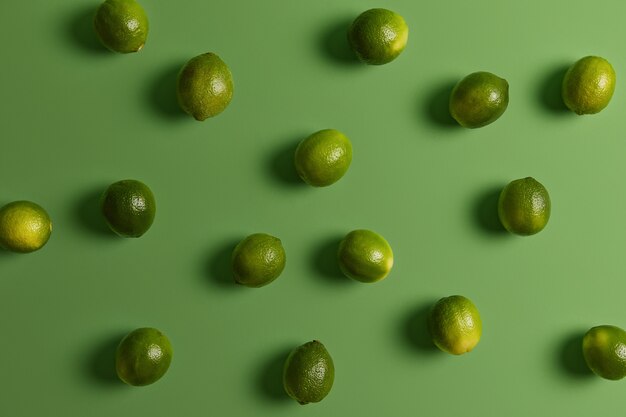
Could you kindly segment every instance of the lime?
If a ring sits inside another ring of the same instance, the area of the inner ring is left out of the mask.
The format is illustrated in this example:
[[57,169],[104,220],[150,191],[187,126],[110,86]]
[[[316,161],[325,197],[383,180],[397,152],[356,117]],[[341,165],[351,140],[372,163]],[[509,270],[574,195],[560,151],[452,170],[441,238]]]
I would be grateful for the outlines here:
[[597,113],[604,109],[609,103],[613,95],[615,89],[616,77],[614,69],[606,59],[595,56],[588,56],[581,59],[575,63],[569,68],[564,77],[562,87],[562,95],[564,102],[569,109],[580,115]]
[[94,21],[94,25],[96,33],[103,45],[109,49],[116,52],[125,53],[137,52],[142,49],[145,44],[147,38],[149,27],[148,20],[144,10],[139,3],[134,0],[106,0],[97,10]]
[[380,235],[372,231],[360,229],[349,232],[340,243],[338,252],[338,256],[340,268],[345,275],[360,282],[371,283],[379,281],[383,279],[390,273],[394,262],[392,250],[387,241]]
[[451,92],[449,104],[449,110],[452,117],[462,126],[468,128],[477,128],[485,126],[497,120],[505,111],[508,105],[509,99],[509,86],[507,81],[489,72],[482,71],[470,74],[458,82]]
[[286,262],[286,255],[281,240],[273,236],[262,233],[256,233],[247,237],[237,244],[232,254],[232,266],[235,282],[242,285],[250,287],[262,287],[274,281],[283,272]]
[[396,59],[405,48],[407,43],[409,30],[407,25],[402,16],[390,10],[379,8],[374,8],[361,13],[353,22],[348,30],[348,41],[358,58],[366,64],[376,65],[380,65],[388,63]]
[[482,331],[482,323],[478,310],[468,298],[458,295],[441,298],[433,307],[428,318],[428,325],[434,344],[442,351],[457,355],[463,354],[472,350],[478,343],[480,339]]
[[283,373],[283,383],[286,393],[302,405],[321,401],[328,395],[333,385],[334,379],[334,364],[332,359],[325,347],[321,342],[314,340],[298,347],[291,352],[285,362]]
[[14,201],[0,208],[0,246],[6,250],[24,253],[32,252],[41,248],[47,243],[52,231],[52,222],[46,211],[42,207],[35,203],[28,201]]
[[618,380],[626,377],[626,332],[622,329],[618,327],[609,325],[602,325],[591,328],[584,336],[582,343],[583,355],[588,366],[594,373],[603,378],[611,380]]
[[347,171],[352,161],[352,146],[350,140],[342,133],[333,129],[325,129],[312,134],[300,142],[295,152],[294,160],[295,166],[299,176],[308,184],[317,187],[322,187],[330,185],[342,178]]
[[232,75],[228,66],[219,56],[213,53],[205,53],[191,59],[185,64],[178,75],[177,86],[178,101],[182,109],[199,121],[218,115],[229,105],[233,95],[233,84]]
[[139,237],[146,233],[151,226],[155,217],[156,205],[154,195],[147,185],[139,181],[130,179],[124,180],[111,184],[104,193],[101,200],[102,212],[109,227],[117,234],[124,237]]
[[551,203],[549,195],[545,187],[540,183],[531,177],[527,177],[510,182],[501,192],[498,201],[498,212],[501,223],[509,232],[524,236],[538,233],[546,226],[550,217],[551,209]]
[[143,386],[152,384],[161,378],[167,371],[171,363],[173,352],[169,339],[162,333],[158,330],[153,328],[138,328],[124,337],[118,346],[116,352],[116,370],[119,377],[122,381],[130,385],[137,386]]

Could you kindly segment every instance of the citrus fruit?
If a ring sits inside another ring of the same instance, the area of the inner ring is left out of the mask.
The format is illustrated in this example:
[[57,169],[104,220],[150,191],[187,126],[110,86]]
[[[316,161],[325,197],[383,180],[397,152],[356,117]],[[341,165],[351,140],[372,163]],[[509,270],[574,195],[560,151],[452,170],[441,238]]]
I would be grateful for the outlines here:
[[333,386],[335,370],[333,360],[323,344],[316,340],[304,344],[294,349],[289,355],[284,364],[283,377],[283,383],[286,393],[302,405],[321,401],[327,396]]
[[116,350],[116,369],[118,377],[124,382],[130,385],[137,386],[143,386],[151,384],[160,379],[167,371],[171,363],[173,352],[169,339],[162,333],[158,330],[153,328],[138,328],[127,335],[122,339]]
[[622,329],[616,326],[608,325],[602,325],[591,328],[584,336],[582,343],[583,355],[588,366],[594,373],[603,378],[611,380],[618,380],[626,377],[626,332]]
[[148,20],[144,10],[141,5],[134,0],[106,0],[97,10],[94,21],[94,25],[96,33],[103,45],[114,52],[127,53],[137,52],[142,49],[145,44],[147,38],[149,27]]
[[232,75],[228,66],[219,56],[213,53],[204,53],[193,58],[185,64],[178,75],[177,84],[177,93],[179,105],[187,113],[193,116],[196,120],[201,121],[219,114],[229,105],[233,95],[233,84]]
[[274,281],[283,271],[286,263],[286,255],[281,240],[273,236],[262,233],[256,233],[247,237],[237,244],[232,254],[232,266],[235,282],[242,285],[250,287],[262,287]]
[[358,281],[366,283],[371,283],[379,281],[383,279],[390,273],[394,262],[392,250],[387,241],[380,235],[372,231],[360,229],[349,232],[340,243],[338,253],[339,266],[343,273],[347,276]]
[[342,133],[333,129],[325,129],[312,134],[300,142],[295,151],[294,161],[297,173],[307,184],[317,187],[322,187],[330,185],[342,178],[347,171],[352,161],[352,146],[350,140]]
[[141,182],[136,180],[129,179],[116,182],[110,185],[103,194],[101,201],[102,212],[109,227],[117,234],[124,237],[139,237],[146,233],[151,226],[155,217],[156,205],[154,195],[148,186]]
[[613,95],[615,89],[616,77],[615,72],[612,66],[606,59],[595,56],[588,56],[581,59],[575,63],[569,68],[564,77],[562,87],[562,97],[564,102],[569,109],[580,115],[597,113],[604,109],[609,103]]
[[35,203],[28,201],[14,201],[0,208],[0,246],[6,250],[24,253],[32,252],[41,248],[47,243],[52,231],[52,223],[50,217],[42,207]]
[[545,187],[540,183],[531,177],[527,177],[520,179],[514,180],[504,187],[500,194],[498,202],[498,212],[499,218],[502,224],[509,232],[524,236],[538,233],[546,226],[550,217],[551,209],[551,203],[549,195]]
[[358,58],[364,63],[374,65],[380,65],[388,63],[396,59],[405,48],[407,43],[409,30],[407,25],[402,16],[392,11],[381,8],[374,8],[361,13],[353,22],[348,30],[348,41]]
[[449,110],[452,117],[462,126],[468,128],[477,128],[485,126],[497,120],[505,111],[508,105],[509,99],[509,86],[507,81],[489,72],[480,71],[470,74],[458,82],[451,92],[449,103]]
[[428,318],[428,326],[433,341],[436,346],[443,351],[456,355],[464,354],[471,351],[478,343],[480,339],[482,331],[482,322],[478,311],[474,304],[467,298],[459,295],[454,295],[440,299],[433,307]]

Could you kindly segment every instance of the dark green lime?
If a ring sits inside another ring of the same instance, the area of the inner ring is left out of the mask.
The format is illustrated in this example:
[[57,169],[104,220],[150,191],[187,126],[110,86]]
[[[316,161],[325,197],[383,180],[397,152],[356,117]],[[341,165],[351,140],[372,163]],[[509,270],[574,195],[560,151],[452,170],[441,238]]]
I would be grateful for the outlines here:
[[286,262],[286,255],[281,240],[273,236],[262,233],[255,233],[240,241],[233,251],[232,256],[232,268],[235,281],[239,284],[250,287],[262,287],[274,281],[283,272]]
[[173,351],[169,340],[163,333],[156,329],[152,328],[140,328],[131,332],[123,338],[118,347],[116,353],[116,370],[119,377],[122,381],[130,385],[137,386],[143,386],[151,384],[160,379],[168,370],[172,359]]
[[97,10],[94,20],[94,25],[96,33],[104,46],[113,51],[123,53],[128,53],[137,52],[143,48],[147,39],[149,28],[148,20],[145,12],[141,5],[134,0],[106,0]]
[[584,336],[582,343],[583,355],[588,366],[594,373],[603,378],[611,380],[620,380],[626,376],[626,332],[622,329],[616,326],[608,325],[602,325],[591,328]]
[[314,340],[298,347],[292,351],[285,362],[283,374],[283,382],[284,388],[288,395],[303,405],[305,404],[318,402],[324,399],[329,393],[333,385],[335,372],[333,360],[323,344],[316,340]]
[[112,230],[119,235],[125,237],[139,237],[146,233],[153,223],[156,211],[156,204],[154,196],[152,192],[148,186],[141,182],[136,180],[123,180],[110,185],[103,195],[101,205],[103,214],[107,223]]

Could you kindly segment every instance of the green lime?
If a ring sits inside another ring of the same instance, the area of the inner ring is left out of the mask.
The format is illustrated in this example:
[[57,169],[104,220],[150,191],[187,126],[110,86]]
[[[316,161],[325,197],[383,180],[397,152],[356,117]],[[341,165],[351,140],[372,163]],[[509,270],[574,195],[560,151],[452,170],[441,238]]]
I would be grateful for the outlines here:
[[295,152],[294,160],[295,166],[299,176],[308,184],[317,187],[322,187],[330,185],[342,178],[347,171],[352,161],[352,146],[350,140],[342,133],[333,129],[325,129],[312,134],[300,142]]
[[35,203],[28,201],[14,201],[0,208],[0,246],[6,250],[24,253],[32,252],[41,248],[47,243],[52,231],[52,222],[46,211],[40,206]]
[[97,10],[94,21],[94,25],[96,33],[104,46],[113,51],[123,53],[128,53],[137,52],[142,49],[145,44],[147,38],[149,27],[148,20],[144,10],[139,3],[134,0],[106,0]]
[[449,110],[452,117],[462,126],[468,128],[477,128],[485,126],[497,120],[505,111],[508,105],[509,99],[509,85],[506,80],[488,72],[475,72],[460,80],[452,90],[449,103]]
[[603,378],[611,380],[618,380],[626,377],[626,332],[622,329],[618,327],[609,325],[601,325],[590,329],[583,337],[582,346],[584,358],[588,366],[594,373]]
[[286,393],[291,397],[303,405],[321,401],[328,395],[333,385],[335,372],[333,360],[323,344],[315,339],[298,347],[290,353],[284,365],[283,376],[283,383]]
[[501,223],[509,232],[523,236],[532,235],[537,233],[544,229],[547,224],[550,217],[551,209],[551,201],[547,190],[543,185],[530,176],[512,181],[501,191],[498,202],[498,213]]
[[380,235],[372,231],[359,229],[352,231],[346,235],[340,243],[338,253],[339,266],[343,273],[347,276],[358,281],[366,283],[371,283],[379,281],[383,279],[390,273],[394,262],[392,250],[387,241]]
[[283,272],[286,262],[286,255],[281,240],[273,236],[262,233],[256,233],[247,237],[237,244],[232,254],[232,266],[235,282],[242,285],[250,287],[262,287],[274,281]]
[[377,65],[387,64],[397,58],[405,48],[407,43],[409,30],[407,25],[402,16],[392,11],[381,8],[374,8],[361,13],[353,22],[348,30],[348,39],[349,43],[359,59],[366,64]]
[[193,58],[186,63],[179,73],[177,83],[177,93],[180,106],[187,113],[193,116],[196,120],[201,121],[219,114],[224,111],[231,101],[233,94],[233,81],[231,71],[224,61],[217,55],[213,53],[205,53]]
[[445,352],[457,355],[463,354],[471,351],[478,343],[480,339],[482,331],[482,323],[478,310],[468,298],[458,295],[441,298],[433,307],[428,318],[428,325],[431,336],[434,343],[438,348]]
[[152,192],[148,186],[138,180],[124,180],[111,184],[104,193],[101,200],[102,211],[107,223],[112,230],[119,235],[125,237],[139,237],[146,233],[151,226],[154,220],[156,209],[156,204],[154,196]]
[[609,103],[613,95],[615,89],[616,77],[614,69],[606,59],[595,56],[588,56],[581,59],[575,63],[569,68],[564,77],[562,87],[562,95],[564,102],[569,109],[580,115],[597,113],[604,109]]
[[173,352],[169,339],[162,333],[158,330],[153,328],[138,328],[125,336],[117,347],[116,356],[116,370],[119,377],[122,381],[130,385],[137,386],[143,386],[152,384],[161,378],[167,371],[171,363]]

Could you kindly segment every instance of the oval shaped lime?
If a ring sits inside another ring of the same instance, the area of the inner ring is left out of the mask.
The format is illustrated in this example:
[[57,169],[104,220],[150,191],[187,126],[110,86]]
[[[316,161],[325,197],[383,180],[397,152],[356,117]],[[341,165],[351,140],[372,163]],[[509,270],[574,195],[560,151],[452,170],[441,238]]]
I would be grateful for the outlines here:
[[217,55],[213,53],[206,53],[197,56],[188,61],[180,71],[177,82],[177,91],[178,101],[182,109],[199,121],[218,115],[225,110],[232,100],[234,88],[231,71],[225,62]]
[[0,208],[0,246],[6,250],[22,253],[26,253],[35,251],[43,247],[49,239],[52,231],[52,222],[48,214],[42,207],[35,203],[28,201],[14,201]]
[[442,351],[456,355],[464,354],[473,350],[480,340],[482,332],[482,323],[480,315],[475,305],[468,298],[458,295],[441,298],[433,307],[428,318],[429,330],[435,345]]
[[348,30],[348,41],[354,51],[359,59],[366,64],[377,65],[387,64],[397,58],[405,48],[408,40],[409,29],[405,21],[402,16],[390,10],[379,8],[374,8],[361,13],[353,22]]
[[551,212],[551,201],[547,190],[541,183],[531,177],[527,177],[510,182],[501,192],[498,201],[498,212],[499,218],[502,224],[509,232],[524,236],[536,234],[545,228],[549,220]]
[[102,212],[108,225],[114,232],[123,237],[139,237],[146,233],[153,223],[156,211],[156,202],[153,194],[149,187],[140,181],[129,179],[111,184],[103,194],[101,201]]
[[342,133],[334,129],[325,129],[312,134],[303,140],[296,149],[294,159],[296,170],[301,179],[310,185],[317,187],[323,187],[328,186],[336,182],[344,176],[350,166],[352,159],[352,146],[350,140]]
[[349,232],[340,243],[338,253],[339,266],[343,273],[347,276],[358,281],[366,283],[371,283],[379,281],[387,277],[393,267],[394,259],[391,247],[384,237],[370,230],[359,229]]
[[270,283],[280,276],[284,269],[286,264],[286,254],[282,244],[281,240],[268,234],[261,233],[257,233],[249,236],[242,240],[235,248],[232,254],[232,268],[235,282],[242,285],[250,287],[261,287]]
[[118,377],[124,382],[130,385],[137,386],[143,386],[151,384],[160,379],[168,370],[172,360],[173,352],[169,339],[161,332],[154,328],[140,328],[131,332],[122,339],[116,351],[116,369]]
[[113,51],[123,53],[128,53],[137,52],[143,48],[147,39],[149,28],[148,18],[144,10],[140,4],[134,0],[106,0],[97,10],[94,20],[95,31],[98,37],[104,46]]
[[458,82],[451,92],[449,103],[449,110],[452,117],[462,126],[468,128],[477,128],[485,126],[494,122],[504,113],[508,106],[509,100],[509,85],[507,81],[489,72],[480,71],[470,74]]
[[584,336],[582,343],[583,354],[588,367],[597,375],[603,378],[611,380],[618,380],[626,377],[626,332],[622,329],[616,326],[608,325],[602,325],[591,328]]
[[314,340],[298,347],[291,352],[284,364],[283,377],[283,383],[286,393],[302,405],[321,401],[328,395],[333,385],[334,381],[335,370],[333,360],[323,344],[316,340]]
[[614,93],[616,81],[616,77],[615,72],[612,66],[606,59],[595,56],[588,56],[581,59],[575,63],[569,68],[564,77],[562,87],[562,95],[564,102],[569,109],[580,115],[597,113],[604,109],[609,103]]

